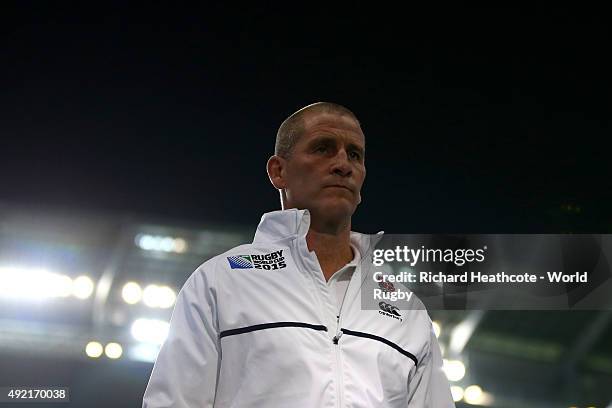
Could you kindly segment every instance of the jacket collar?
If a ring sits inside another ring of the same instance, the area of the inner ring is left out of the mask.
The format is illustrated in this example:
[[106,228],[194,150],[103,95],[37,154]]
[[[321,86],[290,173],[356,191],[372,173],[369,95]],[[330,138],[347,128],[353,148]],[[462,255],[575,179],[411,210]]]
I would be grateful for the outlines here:
[[[253,244],[266,243],[281,241],[286,239],[305,238],[310,226],[310,214],[308,210],[289,209],[265,213],[262,217],[256,231]],[[356,246],[362,256],[370,253],[374,245],[383,237],[383,231],[373,235],[363,234],[351,231],[350,236],[351,243]]]

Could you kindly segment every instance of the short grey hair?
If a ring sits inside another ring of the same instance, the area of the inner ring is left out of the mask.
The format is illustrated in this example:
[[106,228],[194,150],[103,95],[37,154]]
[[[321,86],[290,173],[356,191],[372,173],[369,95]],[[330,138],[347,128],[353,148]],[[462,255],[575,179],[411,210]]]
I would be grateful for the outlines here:
[[345,107],[338,104],[327,102],[317,102],[302,108],[291,115],[281,124],[277,132],[275,147],[275,155],[285,159],[289,158],[295,145],[305,130],[304,118],[307,113],[321,114],[326,113],[336,114],[342,116],[348,116],[354,120],[360,127],[360,123],[355,114]]

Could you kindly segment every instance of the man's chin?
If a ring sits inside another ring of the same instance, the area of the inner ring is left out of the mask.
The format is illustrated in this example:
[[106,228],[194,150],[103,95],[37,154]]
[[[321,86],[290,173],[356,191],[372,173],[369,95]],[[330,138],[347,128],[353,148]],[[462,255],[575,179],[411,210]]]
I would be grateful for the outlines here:
[[338,202],[332,204],[320,206],[311,210],[314,216],[319,216],[328,220],[335,220],[342,221],[346,219],[351,217],[355,211],[356,206],[345,202]]

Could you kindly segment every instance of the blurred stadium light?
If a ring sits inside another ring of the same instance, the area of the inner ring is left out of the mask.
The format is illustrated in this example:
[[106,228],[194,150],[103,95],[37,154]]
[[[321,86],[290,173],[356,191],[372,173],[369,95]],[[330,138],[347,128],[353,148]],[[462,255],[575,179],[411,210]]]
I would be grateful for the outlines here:
[[92,214],[50,213],[0,207],[0,357],[7,352],[43,356],[50,356],[77,361],[106,360],[101,358],[153,362],[168,330],[168,324],[177,293],[191,273],[207,259],[252,238],[252,232],[222,225],[202,227],[181,223],[152,223],[129,218],[116,218]]
[[144,304],[152,308],[160,308],[165,309],[169,308],[173,306],[176,298],[176,294],[172,289],[167,286],[160,286],[152,284],[144,288],[143,294],[143,300]]
[[[60,366],[75,367],[84,364],[99,366],[109,364],[122,373],[130,372],[128,364],[146,365],[148,371],[167,335],[168,325],[177,294],[189,275],[204,261],[236,245],[251,241],[253,230],[238,229],[225,225],[200,226],[171,221],[157,221],[87,214],[64,214],[30,211],[0,207],[0,362],[0,383],[11,383],[10,375],[26,358],[32,366],[43,358],[62,362]],[[569,406],[608,406],[612,398],[612,330],[609,312],[554,312],[508,311],[471,312],[432,310],[433,327],[447,360],[445,371],[453,381],[453,394],[459,408],[470,406],[469,401],[497,407],[547,408]],[[10,367],[6,362],[13,356],[19,356]],[[477,384],[482,391],[477,399],[477,389],[468,387]]]
[[162,320],[152,319],[138,319],[131,325],[131,335],[137,340],[141,342],[150,343],[160,345],[164,342],[168,334],[169,324],[168,322]]
[[154,363],[159,352],[160,346],[156,344],[146,343],[141,343],[132,345],[129,351],[129,355],[130,359],[140,362],[150,363]]
[[471,385],[466,387],[464,391],[463,399],[469,404],[474,405],[486,405],[487,400],[486,396],[480,386],[476,385]]
[[453,385],[451,387],[451,394],[453,398],[454,401],[457,402],[461,401],[463,399],[464,391],[462,387],[461,386]]
[[[65,275],[51,272],[41,268],[9,267],[0,267],[0,296],[17,300],[27,300],[34,301],[57,297],[68,297],[73,293],[78,294],[73,291],[75,284],[71,278]],[[84,292],[77,292],[81,294]]]
[[101,343],[94,341],[90,341],[92,342],[87,343],[85,351],[86,351],[87,356],[91,357],[92,358],[99,358],[103,353],[104,348],[103,347]]
[[135,239],[137,246],[146,251],[156,251],[167,252],[184,253],[187,249],[187,243],[185,239],[178,237],[162,236],[158,236],[146,234],[138,234]]
[[463,362],[459,360],[449,360],[443,359],[443,369],[449,381],[456,382],[461,380],[465,375],[466,370],[465,366]]
[[451,356],[460,355],[484,316],[486,311],[480,310],[472,310],[467,313],[463,320],[452,329],[449,345],[449,351]]
[[142,297],[142,288],[138,283],[134,282],[128,282],[123,286],[122,293],[122,297],[125,302],[131,305],[135,304],[141,301]]
[[94,288],[94,284],[90,278],[86,276],[78,276],[72,283],[72,294],[76,297],[80,299],[87,299],[92,293]]
[[123,353],[123,349],[121,345],[115,342],[110,342],[105,346],[104,350],[107,357],[111,359],[117,359],[121,357]]

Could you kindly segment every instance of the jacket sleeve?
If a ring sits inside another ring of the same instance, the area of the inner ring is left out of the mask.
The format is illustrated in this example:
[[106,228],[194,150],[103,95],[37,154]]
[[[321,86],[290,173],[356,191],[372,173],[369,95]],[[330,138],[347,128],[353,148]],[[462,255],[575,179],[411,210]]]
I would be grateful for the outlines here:
[[[170,323],[168,337],[161,348],[150,377],[143,399],[143,408],[173,407],[178,408],[213,407],[220,360],[220,350],[215,292],[208,281],[214,274],[206,274],[204,270],[197,269],[189,278],[179,293]],[[200,268],[206,268],[205,264]]]
[[432,327],[430,327],[430,334],[429,349],[418,366],[414,375],[410,380],[408,387],[409,400],[408,405],[409,408],[453,408],[455,407],[450,391],[450,385],[446,376],[442,368],[442,359],[439,344]]

